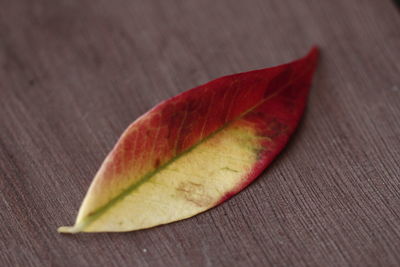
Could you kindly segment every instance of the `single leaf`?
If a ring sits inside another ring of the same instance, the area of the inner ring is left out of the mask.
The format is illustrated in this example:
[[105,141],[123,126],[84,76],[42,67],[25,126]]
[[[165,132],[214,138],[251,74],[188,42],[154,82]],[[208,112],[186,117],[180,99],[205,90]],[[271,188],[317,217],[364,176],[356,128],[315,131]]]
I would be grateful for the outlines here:
[[59,233],[131,231],[155,226],[191,217],[223,202],[244,188],[260,174],[282,149],[297,126],[304,109],[318,55],[318,48],[313,48],[305,58],[279,66],[226,76],[197,87],[161,103],[139,118],[128,127],[103,163],[95,177],[81,206],[74,227],[59,227]]

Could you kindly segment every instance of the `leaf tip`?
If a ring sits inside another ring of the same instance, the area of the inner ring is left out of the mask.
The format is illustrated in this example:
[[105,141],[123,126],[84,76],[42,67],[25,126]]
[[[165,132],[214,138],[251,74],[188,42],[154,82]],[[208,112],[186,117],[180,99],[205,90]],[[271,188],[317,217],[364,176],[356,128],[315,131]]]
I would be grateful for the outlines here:
[[313,45],[310,50],[306,56],[306,58],[308,58],[312,59],[316,61],[318,59],[320,51],[319,47],[317,45]]

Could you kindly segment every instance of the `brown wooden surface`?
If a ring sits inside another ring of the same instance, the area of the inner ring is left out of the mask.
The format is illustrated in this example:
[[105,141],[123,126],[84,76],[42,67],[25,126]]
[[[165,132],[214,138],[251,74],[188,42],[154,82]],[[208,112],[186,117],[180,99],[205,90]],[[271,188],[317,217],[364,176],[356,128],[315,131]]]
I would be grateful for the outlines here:
[[[342,0],[332,1],[310,0],[249,0],[243,1],[221,0],[142,1],[36,0],[0,0],[0,266],[400,266],[400,13],[389,0]],[[301,126],[287,148],[263,175],[240,194],[217,208],[188,220],[148,230],[119,234],[61,235],[56,232],[57,226],[72,224],[83,197],[98,167],[119,136],[129,123],[160,101],[218,76],[280,64],[304,55],[313,43],[320,45],[322,52],[307,111]]]

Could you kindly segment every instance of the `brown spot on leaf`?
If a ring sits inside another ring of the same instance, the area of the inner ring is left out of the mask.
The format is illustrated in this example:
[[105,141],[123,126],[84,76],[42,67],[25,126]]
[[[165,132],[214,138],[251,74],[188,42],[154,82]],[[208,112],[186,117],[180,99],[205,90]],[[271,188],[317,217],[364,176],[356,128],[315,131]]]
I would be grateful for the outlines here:
[[191,202],[200,207],[208,206],[212,203],[212,198],[208,195],[203,185],[188,181],[190,182],[182,182],[177,188],[178,194],[184,197],[187,201]]
[[270,119],[269,119],[266,124],[268,126],[259,134],[264,137],[268,137],[269,139],[273,139],[286,132],[288,128],[288,126],[274,118]]

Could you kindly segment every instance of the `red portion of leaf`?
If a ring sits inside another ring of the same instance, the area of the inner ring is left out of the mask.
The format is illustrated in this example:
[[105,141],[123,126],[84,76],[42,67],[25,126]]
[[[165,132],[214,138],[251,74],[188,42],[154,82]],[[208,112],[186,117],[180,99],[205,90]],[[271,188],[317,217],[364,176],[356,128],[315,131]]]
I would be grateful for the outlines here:
[[[318,52],[314,47],[306,57],[292,63],[270,68],[226,76],[190,90],[160,104],[143,116],[154,114],[150,119],[135,122],[137,130],[125,136],[119,145],[124,147],[125,154],[115,158],[113,162],[117,173],[125,169],[120,166],[138,165],[152,158],[154,166],[158,166],[184,151],[222,127],[227,123],[236,119],[251,110],[244,118],[247,120],[255,122],[261,133],[273,138],[276,133],[285,129],[286,133],[280,137],[275,149],[262,156],[268,158],[260,162],[260,166],[264,166],[280,151],[295,128],[304,108]],[[156,152],[159,156],[153,159]]]

